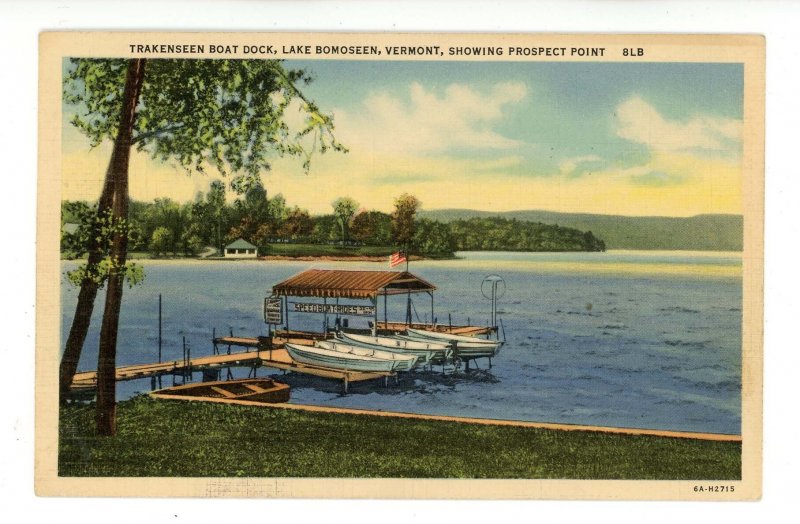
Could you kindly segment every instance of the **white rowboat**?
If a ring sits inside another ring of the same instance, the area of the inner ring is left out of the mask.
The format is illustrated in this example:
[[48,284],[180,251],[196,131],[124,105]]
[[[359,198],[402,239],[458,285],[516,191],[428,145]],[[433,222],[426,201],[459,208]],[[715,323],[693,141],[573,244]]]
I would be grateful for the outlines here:
[[343,343],[335,340],[328,340],[324,341],[317,341],[314,346],[324,349],[360,356],[367,356],[396,362],[393,370],[398,371],[407,371],[412,369],[416,364],[418,360],[418,356],[411,354],[405,354],[383,350],[361,347]]
[[407,353],[417,355],[421,364],[427,363],[433,360],[442,360],[449,357],[451,352],[450,348],[450,344],[434,341],[412,340],[408,340],[397,337],[384,337],[352,334],[342,332],[337,335],[337,339],[345,343],[369,348],[380,349],[390,351]]
[[453,344],[458,355],[466,357],[490,357],[495,355],[502,343],[499,341],[481,339],[474,337],[449,333],[444,333],[408,328],[406,336],[400,335],[400,337],[409,340],[430,341],[447,342]]
[[397,361],[382,359],[374,357],[357,355],[315,347],[286,343],[285,348],[293,360],[300,363],[315,366],[342,370],[365,371],[393,371]]

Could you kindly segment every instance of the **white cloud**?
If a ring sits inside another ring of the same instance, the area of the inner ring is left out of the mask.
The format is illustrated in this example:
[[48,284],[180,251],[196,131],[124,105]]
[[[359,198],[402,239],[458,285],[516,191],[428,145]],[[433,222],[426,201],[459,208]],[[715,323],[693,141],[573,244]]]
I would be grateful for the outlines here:
[[511,106],[527,97],[528,89],[523,83],[497,83],[487,91],[479,91],[470,86],[455,84],[448,85],[442,93],[429,89],[418,83],[411,84],[402,98],[386,92],[374,93],[365,99],[358,113],[336,110],[337,135],[354,153],[358,150],[380,153],[386,152],[397,153],[424,154],[462,148],[482,150],[509,150],[521,145],[520,141],[504,136],[493,129],[494,124],[501,122]]
[[698,115],[685,122],[666,119],[651,105],[637,95],[617,106],[617,136],[646,145],[655,151],[679,153],[686,152],[707,152],[728,154],[737,156],[742,138],[742,120],[720,118],[704,115]]
[[597,155],[585,155],[566,159],[560,162],[559,169],[560,174],[565,176],[572,175],[576,170],[578,168],[584,164],[601,162],[603,159]]

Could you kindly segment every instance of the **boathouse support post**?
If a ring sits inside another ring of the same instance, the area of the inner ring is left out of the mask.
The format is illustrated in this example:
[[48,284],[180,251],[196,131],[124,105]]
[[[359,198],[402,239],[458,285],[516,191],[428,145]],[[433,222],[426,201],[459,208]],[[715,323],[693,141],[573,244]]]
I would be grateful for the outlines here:
[[289,325],[289,309],[288,296],[284,296],[284,306],[286,314],[285,317],[285,326],[287,333],[287,337],[288,339]]
[[429,293],[431,301],[431,315],[430,319],[432,328],[434,325],[434,297],[433,292],[429,291],[428,293]]
[[377,336],[378,308],[377,306],[378,302],[377,294],[376,296],[371,298],[370,300],[374,307],[374,314],[372,332],[372,336]]

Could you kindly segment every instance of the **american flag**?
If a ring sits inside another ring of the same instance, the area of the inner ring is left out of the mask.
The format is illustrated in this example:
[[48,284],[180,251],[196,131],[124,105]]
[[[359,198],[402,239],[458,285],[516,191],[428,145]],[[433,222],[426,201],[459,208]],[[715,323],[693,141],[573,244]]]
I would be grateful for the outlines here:
[[394,267],[405,262],[406,262],[406,256],[404,252],[400,251],[394,253],[390,256],[389,267]]

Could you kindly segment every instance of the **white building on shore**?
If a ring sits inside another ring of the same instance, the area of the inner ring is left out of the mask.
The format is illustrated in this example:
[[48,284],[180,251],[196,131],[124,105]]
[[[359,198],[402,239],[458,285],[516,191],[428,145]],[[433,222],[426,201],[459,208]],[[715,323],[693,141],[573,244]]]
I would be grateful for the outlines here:
[[257,258],[258,254],[257,251],[257,247],[241,238],[240,238],[225,247],[224,254],[224,258]]

